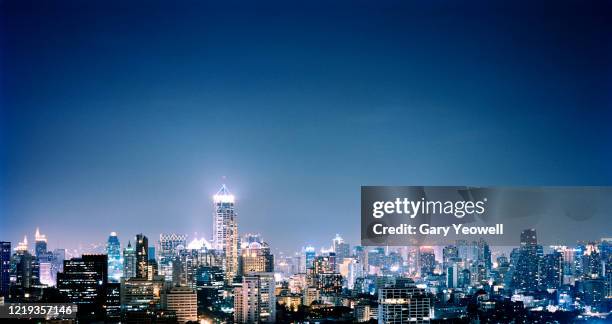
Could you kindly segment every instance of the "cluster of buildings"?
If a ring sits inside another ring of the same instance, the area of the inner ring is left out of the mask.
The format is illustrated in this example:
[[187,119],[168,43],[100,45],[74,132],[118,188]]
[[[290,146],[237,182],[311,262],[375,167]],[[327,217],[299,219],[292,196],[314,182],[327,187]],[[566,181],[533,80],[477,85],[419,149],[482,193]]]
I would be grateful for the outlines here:
[[495,252],[484,240],[462,241],[443,247],[374,247],[352,246],[336,234],[329,247],[318,249],[308,245],[295,254],[274,256],[269,246],[260,235],[239,233],[234,197],[224,185],[213,197],[213,236],[211,241],[180,234],[162,234],[153,240],[141,233],[123,243],[114,231],[108,238],[105,253],[66,258],[65,249],[47,249],[47,238],[37,230],[33,250],[26,238],[15,246],[8,242],[0,242],[0,302],[65,302],[78,304],[78,320],[82,322],[173,323],[198,322],[202,323],[225,322],[244,323],[332,321],[393,323],[480,322],[587,322],[594,319],[610,320],[612,307],[612,240],[604,239],[591,242],[580,242],[574,247],[540,245],[534,228],[522,231],[519,247]]

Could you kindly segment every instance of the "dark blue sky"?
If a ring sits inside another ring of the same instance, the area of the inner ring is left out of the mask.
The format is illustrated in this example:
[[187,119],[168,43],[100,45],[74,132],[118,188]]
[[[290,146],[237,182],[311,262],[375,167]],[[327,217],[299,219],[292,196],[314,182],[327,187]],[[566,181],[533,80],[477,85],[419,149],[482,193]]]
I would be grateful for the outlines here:
[[3,1],[0,10],[0,218],[0,239],[16,241],[39,226],[49,237],[52,247],[104,241],[110,231],[117,231],[123,241],[142,231],[155,239],[160,232],[210,233],[212,218],[211,197],[224,180],[238,198],[240,232],[260,232],[275,248],[294,249],[306,243],[328,244],[336,232],[356,244],[359,234],[359,188],[363,185],[612,185],[611,11],[607,2],[542,3],[537,5],[526,2],[449,4],[445,1],[349,2],[330,4],[308,2],[217,5],[195,2],[85,4],[81,1],[37,4],[21,1]]

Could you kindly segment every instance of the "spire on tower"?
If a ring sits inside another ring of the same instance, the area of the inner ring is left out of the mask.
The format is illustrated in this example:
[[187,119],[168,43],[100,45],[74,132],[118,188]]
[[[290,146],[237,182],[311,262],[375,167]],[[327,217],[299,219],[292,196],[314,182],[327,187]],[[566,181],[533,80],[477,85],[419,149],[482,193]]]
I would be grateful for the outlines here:
[[40,231],[38,227],[36,228],[35,237],[35,241],[40,242],[38,241],[42,241],[46,242],[47,241],[46,236],[47,235],[41,234],[40,235]]
[[233,196],[227,188],[225,184],[223,184],[219,191],[213,196],[213,199],[215,203],[234,203],[235,199],[234,194]]

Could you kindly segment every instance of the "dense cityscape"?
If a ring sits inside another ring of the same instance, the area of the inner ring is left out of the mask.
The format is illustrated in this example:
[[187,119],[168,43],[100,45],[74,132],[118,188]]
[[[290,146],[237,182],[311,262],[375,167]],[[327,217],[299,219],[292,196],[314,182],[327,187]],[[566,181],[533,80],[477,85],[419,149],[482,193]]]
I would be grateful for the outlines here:
[[260,235],[240,233],[235,208],[235,198],[224,184],[213,197],[212,236],[210,240],[177,233],[164,233],[155,238],[142,233],[120,239],[117,233],[110,233],[103,253],[72,255],[62,248],[47,246],[47,237],[36,228],[33,247],[26,236],[21,243],[1,242],[1,264],[0,303],[73,303],[78,305],[77,322],[168,323],[352,322],[368,323],[593,323],[610,321],[612,308],[612,238],[597,238],[571,246],[542,246],[538,241],[536,229],[525,229],[520,236],[520,246],[498,251],[484,240],[462,241],[443,247],[376,247],[352,246],[339,235],[332,238],[328,247],[305,246],[302,250],[290,255],[273,255],[271,248]]

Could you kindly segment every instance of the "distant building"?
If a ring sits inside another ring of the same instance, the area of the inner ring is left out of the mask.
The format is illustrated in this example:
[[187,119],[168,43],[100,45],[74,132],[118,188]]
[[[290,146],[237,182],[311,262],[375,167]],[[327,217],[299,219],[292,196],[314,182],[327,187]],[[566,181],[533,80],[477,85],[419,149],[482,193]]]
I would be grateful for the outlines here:
[[164,309],[175,312],[178,323],[184,323],[190,321],[197,321],[197,308],[198,310],[197,295],[193,289],[186,287],[174,287],[169,289],[164,296]]
[[447,288],[458,288],[459,282],[459,270],[457,264],[453,264],[453,265],[446,268],[446,284]]
[[121,289],[121,306],[123,312],[151,312],[161,309],[161,301],[164,284],[163,278],[159,277],[152,280],[145,278],[138,278],[122,278]]
[[136,269],[137,265],[136,250],[132,246],[130,241],[128,241],[128,245],[124,248],[123,253],[123,278],[127,279],[136,277]]
[[313,267],[313,262],[316,256],[316,251],[314,247],[310,246],[306,246],[304,249],[304,256],[303,261],[304,259],[304,264],[300,272],[305,272]]
[[539,269],[542,252],[542,246],[538,245],[536,231],[533,229],[529,229],[522,232],[520,238],[520,247],[513,267],[512,288],[530,292],[537,291],[539,287],[540,275]]
[[314,302],[320,300],[320,294],[318,289],[314,287],[308,287],[304,289],[303,294],[303,301],[302,301],[304,305],[309,306]]
[[241,251],[240,266],[241,274],[247,274],[251,272],[274,272],[274,258],[270,251],[269,246],[265,243],[252,242],[248,243],[245,243]]
[[345,257],[346,258],[350,257],[350,245],[344,241],[344,239],[338,234],[336,234],[336,235],[332,241],[332,248],[333,252],[335,252],[337,260],[337,264],[343,263],[342,262]]
[[40,234],[40,232],[38,228],[36,229],[35,238],[35,254],[36,258],[40,258],[47,253],[47,240],[46,235]]
[[563,281],[563,261],[562,254],[558,252],[554,252],[544,256],[541,263],[540,270],[540,277],[541,287],[543,290],[550,289],[558,289],[562,285]]
[[586,279],[582,284],[582,288],[584,299],[584,304],[590,306],[596,310],[601,311],[607,311],[603,305],[606,298],[606,282],[602,279]]
[[10,274],[10,280],[14,286],[21,288],[26,289],[38,284],[38,263],[35,257],[31,255],[27,248],[27,238],[24,237],[24,241],[19,243],[18,247],[15,249],[15,253],[11,256],[10,267],[11,265]]
[[418,288],[411,282],[400,284],[393,287],[379,289],[378,304],[378,323],[382,324],[393,323],[430,323],[430,316],[432,304],[431,298],[427,295],[423,289]]
[[420,247],[420,268],[422,276],[433,274],[436,266],[434,249],[430,247]]
[[443,248],[443,269],[444,271],[449,267],[451,266],[453,262],[459,258],[459,251],[457,247],[453,245],[448,245]]
[[158,254],[159,258],[158,271],[160,275],[164,275],[167,281],[172,281],[173,275],[173,263],[174,259],[177,255],[179,250],[185,249],[187,246],[187,235],[177,234],[174,233],[166,234],[161,233],[160,236],[158,244],[159,244]]

